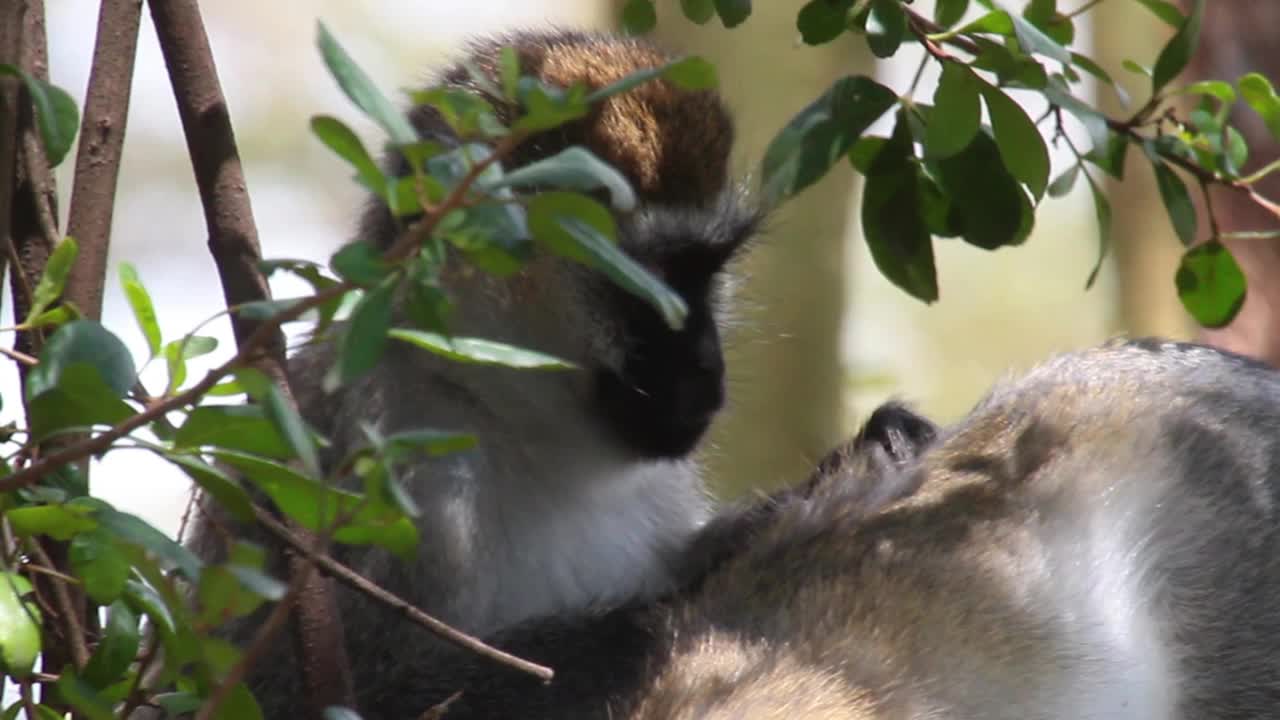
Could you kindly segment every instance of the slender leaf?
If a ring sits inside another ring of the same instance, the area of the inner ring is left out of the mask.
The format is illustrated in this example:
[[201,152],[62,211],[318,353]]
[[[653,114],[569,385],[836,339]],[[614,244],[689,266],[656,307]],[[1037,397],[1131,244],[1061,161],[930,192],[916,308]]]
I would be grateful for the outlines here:
[[583,191],[605,188],[609,191],[612,204],[618,210],[628,212],[635,208],[636,197],[625,176],[584,148],[574,146],[556,154],[509,172],[495,182],[486,183],[482,189],[490,191],[505,187],[547,187]]
[[11,64],[0,64],[0,75],[11,75],[20,78],[30,96],[35,112],[35,119],[40,132],[46,156],[50,167],[57,167],[65,158],[73,144],[80,123],[78,108],[74,99],[67,92],[56,86],[26,73]]
[[981,121],[980,81],[969,68],[958,62],[944,62],[939,83],[934,95],[934,109],[929,115],[924,145],[926,157],[948,157],[960,151],[971,142],[980,129]]
[[528,369],[554,370],[575,369],[577,365],[550,355],[509,345],[501,342],[469,337],[448,336],[435,332],[399,328],[390,330],[389,337],[409,343],[454,361]]
[[152,357],[160,353],[162,338],[153,303],[134,266],[127,262],[122,262],[118,270],[121,284],[136,321],[146,340]]
[[1182,23],[1175,34],[1162,50],[1153,69],[1152,80],[1152,93],[1158,93],[1181,73],[1198,47],[1205,5],[1205,0],[1191,0],[1192,4],[1191,12]]
[[867,128],[897,102],[896,93],[868,78],[850,76],[839,79],[821,96],[795,116],[769,144],[762,162],[762,188],[766,204],[772,206],[797,193],[818,180],[851,149]]
[[979,87],[991,117],[993,133],[1003,162],[1013,175],[1026,184],[1037,200],[1042,197],[1047,186],[1050,170],[1050,160],[1047,145],[1034,123],[1021,107],[998,88],[977,79]]
[[317,22],[317,43],[327,68],[342,90],[354,104],[381,127],[396,144],[410,144],[418,141],[418,135],[406,118],[383,94],[330,33],[323,22]]
[[90,685],[101,690],[120,680],[135,658],[141,643],[140,619],[126,602],[116,601],[110,604],[102,637],[82,672],[83,679]]
[[602,271],[620,287],[652,305],[659,313],[668,326],[674,329],[682,327],[688,310],[683,299],[663,282],[621,250],[615,243],[616,229],[613,217],[605,207],[588,197],[574,193],[557,191],[539,194],[529,203],[529,226],[535,240],[555,253]]
[[1242,96],[1245,101],[1262,119],[1269,132],[1275,140],[1280,141],[1280,99],[1270,81],[1264,76],[1258,73],[1249,73],[1239,79],[1238,84]]
[[62,293],[68,276],[78,253],[78,245],[74,238],[66,237],[56,245],[48,260],[40,278],[32,295],[32,303],[27,315],[28,320],[38,316],[57,300]]

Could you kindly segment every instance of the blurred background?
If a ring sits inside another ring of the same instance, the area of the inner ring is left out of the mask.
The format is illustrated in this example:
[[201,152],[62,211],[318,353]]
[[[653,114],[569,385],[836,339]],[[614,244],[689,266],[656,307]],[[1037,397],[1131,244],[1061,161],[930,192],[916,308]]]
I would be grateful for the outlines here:
[[[1100,251],[1094,213],[1084,182],[1071,195],[1042,205],[1034,234],[1024,246],[991,253],[943,239],[936,244],[942,299],[931,307],[914,301],[879,276],[863,244],[857,217],[858,182],[851,169],[843,165],[774,216],[760,250],[742,265],[742,322],[730,332],[731,404],[706,451],[717,486],[727,495],[797,480],[879,402],[895,396],[944,421],[958,416],[999,376],[1054,352],[1084,346],[1123,332],[1191,338],[1195,332],[1175,298],[1173,278],[1180,250],[1145,167],[1130,167],[1131,183],[1111,188],[1116,246],[1092,290],[1084,285]],[[374,128],[354,111],[329,78],[314,47],[315,21],[321,18],[386,90],[413,87],[456,50],[467,35],[551,24],[615,28],[620,3],[609,0],[470,0],[459,2],[400,0],[217,0],[202,7],[237,134],[265,256],[324,259],[349,235],[360,196],[345,167],[310,135],[306,122],[315,112],[339,115],[374,145]],[[144,15],[119,200],[113,227],[112,262],[132,261],[155,298],[166,340],[176,338],[219,310],[222,295],[205,248],[205,229],[174,104],[152,28]],[[797,111],[841,74],[872,73],[899,92],[908,87],[920,55],[907,47],[891,63],[877,65],[854,37],[816,49],[801,45],[793,26],[798,2],[758,2],[746,25],[728,32],[715,20],[701,28],[682,19],[676,0],[660,0],[657,38],[674,48],[707,56],[719,65],[722,91],[739,118],[736,170],[751,174],[771,137]],[[185,478],[139,451],[123,451],[100,461],[93,477],[95,492],[170,531],[176,528],[189,490]],[[1147,79],[1119,69],[1124,57],[1149,66],[1170,31],[1134,1],[1101,3],[1079,30],[1098,59],[1142,102]],[[99,3],[90,0],[48,2],[51,79],[81,99],[87,78]],[[146,348],[119,293],[113,266],[104,318],[142,358]],[[208,328],[223,344],[205,367],[228,356],[232,348],[228,324],[219,320]],[[925,77],[917,94],[930,98],[935,75]],[[2,392],[12,397],[16,380],[6,375]],[[302,290],[278,283],[277,296]],[[1221,0],[1220,5],[1256,6],[1272,5]],[[1055,154],[1055,176],[1069,160]],[[65,189],[72,161],[59,170]],[[1109,111],[1123,113],[1110,90]],[[919,0],[914,8],[928,14],[930,2]]]

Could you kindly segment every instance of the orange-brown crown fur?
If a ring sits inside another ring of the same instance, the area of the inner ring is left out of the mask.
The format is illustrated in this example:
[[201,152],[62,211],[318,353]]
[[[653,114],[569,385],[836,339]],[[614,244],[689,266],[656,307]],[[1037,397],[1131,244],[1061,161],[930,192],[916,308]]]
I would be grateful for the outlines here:
[[[653,80],[593,106],[588,116],[530,138],[515,151],[511,164],[518,165],[553,154],[572,145],[582,145],[627,175],[641,201],[677,206],[706,206],[715,200],[726,185],[733,130],[730,114],[714,91],[686,91],[665,80]],[[664,65],[672,58],[648,42],[602,34],[555,32],[515,34],[482,41],[472,47],[471,62],[492,79],[498,78],[498,54],[504,46],[515,46],[522,74],[531,75],[548,84],[566,88],[579,82],[594,91],[637,71]],[[475,89],[464,66],[447,71],[442,79],[448,84]],[[418,129],[435,124],[431,108],[419,107],[410,115]],[[510,120],[516,109],[500,98],[490,98],[503,120]]]

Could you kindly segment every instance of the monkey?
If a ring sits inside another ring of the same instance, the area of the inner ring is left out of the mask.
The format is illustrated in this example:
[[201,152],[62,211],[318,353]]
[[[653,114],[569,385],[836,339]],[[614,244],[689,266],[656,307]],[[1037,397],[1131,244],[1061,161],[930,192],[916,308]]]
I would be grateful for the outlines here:
[[603,720],[642,690],[656,659],[664,657],[676,646],[669,614],[682,599],[696,594],[702,582],[740,553],[746,552],[771,525],[786,517],[816,513],[819,506],[845,502],[867,515],[913,490],[898,479],[900,469],[926,450],[937,434],[937,425],[900,402],[889,402],[874,410],[853,438],[829,452],[808,479],[769,494],[722,504],[682,552],[685,579],[673,591],[656,599],[635,599],[619,607],[536,618],[500,632],[490,641],[504,650],[553,668],[556,675],[549,684],[464,650],[452,650],[446,663],[433,652],[428,662],[409,662],[384,676],[376,700],[361,708],[365,720],[390,720],[421,717],[430,708],[442,705],[449,720],[516,718],[523,720]]
[[[694,590],[661,602],[587,618],[574,628],[562,617],[509,634],[509,647],[527,652],[542,647],[569,684],[545,707],[535,689],[521,699],[505,694],[514,685],[485,672],[452,679],[463,691],[446,715],[451,718],[521,718],[687,720],[1003,718],[1181,720],[1280,716],[1280,613],[1274,607],[1280,588],[1280,435],[1280,373],[1256,361],[1208,346],[1139,338],[1066,353],[998,382],[966,416],[941,428],[904,462],[876,462],[873,453],[823,463],[809,494],[794,493],[751,535],[750,542],[715,566]],[[377,717],[409,717],[445,697],[439,679],[401,679],[399,702],[418,691],[417,703]],[[862,468],[886,474],[844,495],[837,490]]]
[[833,501],[778,520],[704,582],[698,595],[670,611],[668,636],[678,639],[653,665],[659,668],[617,717],[645,720],[800,717],[875,720],[891,718],[1061,718],[1208,719],[1276,716],[1280,707],[1280,614],[1273,607],[1280,585],[1280,540],[1276,504],[1280,476],[1280,373],[1247,358],[1200,345],[1141,339],[1065,354],[996,385],[967,416],[941,431],[930,447],[902,468],[908,493],[867,517]]
[[[725,269],[758,233],[763,214],[728,170],[734,127],[727,104],[713,90],[685,91],[660,78],[602,102],[581,119],[521,141],[504,164],[516,168],[579,144],[622,171],[637,195],[638,208],[617,215],[619,247],[677,291],[689,310],[682,329],[672,330],[652,307],[614,285],[603,274],[547,253],[538,253],[511,276],[490,275],[450,261],[440,283],[454,304],[450,332],[511,343],[569,360],[579,371],[542,373],[452,362],[394,341],[373,371],[333,393],[324,392],[323,379],[335,360],[334,343],[322,337],[292,355],[287,371],[304,419],[329,440],[322,462],[330,470],[367,441],[361,425],[372,424],[381,434],[430,427],[474,433],[478,444],[470,451],[417,461],[398,478],[421,510],[419,553],[406,563],[377,548],[334,546],[334,557],[433,616],[480,638],[534,618],[613,608],[659,596],[681,583],[681,550],[710,517],[711,503],[695,454],[709,426],[726,401],[721,329],[730,282]],[[590,91],[672,58],[649,42],[610,35],[556,30],[521,32],[474,42],[465,60],[438,76],[442,85],[479,92],[508,121],[519,109],[484,89],[497,84],[500,49],[514,46],[522,73],[559,87],[582,82]],[[399,614],[345,588],[336,589],[359,704],[380,693],[381,678],[435,642],[424,631],[414,635]],[[247,681],[268,718],[294,717],[302,704],[295,665],[284,648],[257,661]],[[206,560],[224,554],[219,526],[273,547],[271,568],[281,572],[283,553],[270,539],[210,508],[191,545]],[[362,215],[357,240],[387,249],[404,230],[383,203],[373,200]],[[449,146],[460,142],[435,109],[420,105],[407,112],[420,136]],[[264,615],[262,611],[230,626],[229,639],[244,644]],[[387,165],[394,174],[407,174],[408,162],[394,153]],[[469,74],[478,67],[488,84]]]

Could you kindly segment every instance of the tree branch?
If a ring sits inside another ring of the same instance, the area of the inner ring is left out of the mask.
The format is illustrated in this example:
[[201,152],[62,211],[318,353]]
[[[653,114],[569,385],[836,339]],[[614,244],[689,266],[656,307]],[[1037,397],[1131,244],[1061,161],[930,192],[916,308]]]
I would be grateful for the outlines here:
[[268,512],[255,505],[255,514],[258,522],[281,541],[301,552],[309,553],[309,557],[322,571],[351,588],[395,610],[408,619],[420,625],[444,640],[501,664],[532,675],[544,681],[549,681],[555,676],[552,669],[517,657],[493,647],[431,616],[327,555],[310,550],[306,544]]
[[74,304],[88,318],[98,320],[101,315],[112,218],[129,106],[141,12],[142,0],[104,0],[101,5],[93,58],[83,111],[68,218],[68,234],[77,239],[79,250],[65,287],[64,299]]

